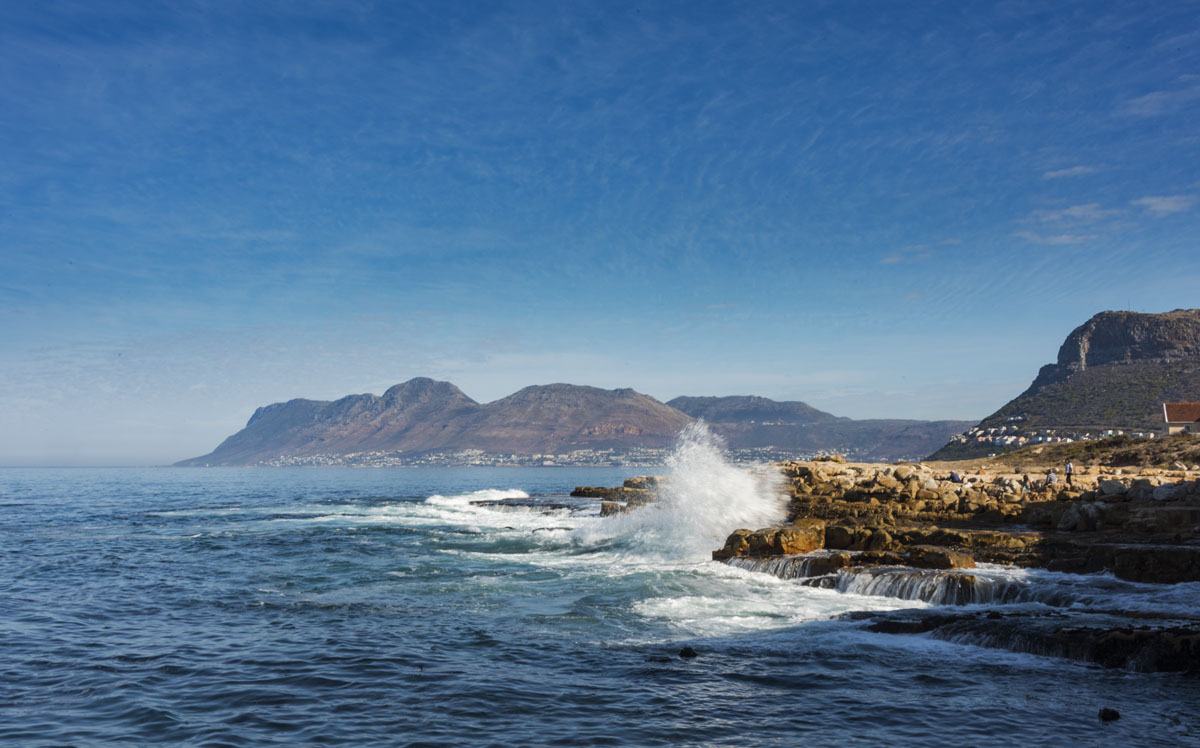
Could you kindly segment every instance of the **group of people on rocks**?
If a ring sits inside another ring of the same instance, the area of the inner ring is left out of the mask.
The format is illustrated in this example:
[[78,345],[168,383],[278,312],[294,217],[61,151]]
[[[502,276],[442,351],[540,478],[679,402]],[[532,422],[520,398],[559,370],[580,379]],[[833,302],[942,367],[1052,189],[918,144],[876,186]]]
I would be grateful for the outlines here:
[[[1040,486],[1041,490],[1053,490],[1057,485],[1059,481],[1059,476],[1055,468],[1051,467],[1048,471]],[[1069,459],[1065,464],[1064,468],[1065,482],[1067,487],[1073,487],[1074,464]],[[1027,492],[1033,490],[1033,485],[1027,472],[1022,478],[1022,487]]]
[[[1051,467],[1044,478],[1038,486],[1037,490],[1049,491],[1054,489],[1059,481],[1059,475],[1054,467]],[[1074,464],[1069,459],[1064,466],[1065,483],[1068,488],[1073,488]],[[1023,491],[1027,493],[1036,489],[1028,473],[1022,476],[1021,484]],[[962,483],[966,482],[961,474],[956,471],[950,471],[949,481],[953,483]]]

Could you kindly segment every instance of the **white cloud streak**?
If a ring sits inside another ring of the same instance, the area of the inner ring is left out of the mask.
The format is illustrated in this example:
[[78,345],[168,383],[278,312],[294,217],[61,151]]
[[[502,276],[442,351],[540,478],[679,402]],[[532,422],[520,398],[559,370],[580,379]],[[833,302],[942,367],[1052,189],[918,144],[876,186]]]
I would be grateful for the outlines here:
[[1042,178],[1046,180],[1050,180],[1090,175],[1097,173],[1101,170],[1095,166],[1081,165],[1078,165],[1070,167],[1043,172]]
[[1043,223],[1090,223],[1100,221],[1116,215],[1118,211],[1103,208],[1097,203],[1087,203],[1074,205],[1058,209],[1037,210],[1033,212],[1032,217],[1036,220]]
[[1030,231],[1019,231],[1014,235],[1030,243],[1051,246],[1064,246],[1082,244],[1096,238],[1094,235],[1067,233],[1047,234]]
[[1196,197],[1187,195],[1173,195],[1169,196],[1148,196],[1132,200],[1131,204],[1142,209],[1154,217],[1161,217],[1184,212],[1190,209],[1196,203]]

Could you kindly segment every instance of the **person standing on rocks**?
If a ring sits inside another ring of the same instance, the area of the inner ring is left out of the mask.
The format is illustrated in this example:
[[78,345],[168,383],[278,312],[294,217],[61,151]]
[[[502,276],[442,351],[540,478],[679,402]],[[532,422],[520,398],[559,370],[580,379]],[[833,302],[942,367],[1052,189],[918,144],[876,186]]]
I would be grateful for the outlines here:
[[1073,487],[1073,475],[1074,469],[1073,464],[1069,459],[1065,465],[1065,471],[1066,483],[1068,487]]

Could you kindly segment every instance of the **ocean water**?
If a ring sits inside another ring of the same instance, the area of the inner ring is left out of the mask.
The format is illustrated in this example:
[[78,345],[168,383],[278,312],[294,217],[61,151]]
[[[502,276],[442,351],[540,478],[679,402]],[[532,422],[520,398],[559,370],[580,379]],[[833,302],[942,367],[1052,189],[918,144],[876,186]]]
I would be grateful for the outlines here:
[[[769,478],[711,463],[704,448],[677,457],[678,489],[651,511],[600,519],[595,501],[567,498],[572,485],[613,485],[636,471],[615,469],[0,469],[0,745],[427,745],[431,746],[656,745],[815,746],[1200,745],[1200,681],[1183,676],[1133,673],[916,637],[872,634],[837,614],[925,606],[923,601],[821,588],[705,560],[729,527],[771,519],[779,509]],[[1091,604],[1102,605],[1113,580],[1074,577],[1070,584]],[[1121,710],[1121,721],[1101,725],[1095,714],[1105,704]],[[517,499],[507,508],[472,502]],[[684,645],[700,653],[694,660],[677,656]],[[1186,589],[1175,602],[1196,607]]]

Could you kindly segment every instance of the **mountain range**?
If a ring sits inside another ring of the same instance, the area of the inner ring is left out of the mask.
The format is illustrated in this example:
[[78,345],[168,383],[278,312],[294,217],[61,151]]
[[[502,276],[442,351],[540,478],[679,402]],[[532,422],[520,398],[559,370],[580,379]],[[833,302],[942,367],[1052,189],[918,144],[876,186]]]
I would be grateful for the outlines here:
[[[1109,430],[1152,432],[1162,430],[1163,402],[1200,399],[1200,309],[1179,309],[1159,314],[1109,310],[1097,314],[1067,335],[1054,363],[1043,366],[1028,389],[979,423],[968,437],[955,439],[931,456],[935,459],[974,457],[1023,445],[1021,441],[1040,437],[1073,438]],[[987,432],[1003,430],[1007,443],[997,444]]]
[[801,402],[779,402],[760,397],[680,397],[665,403],[631,389],[606,389],[568,384],[533,385],[496,401],[480,404],[449,382],[418,378],[391,387],[382,395],[352,395],[333,401],[297,399],[258,408],[242,430],[225,439],[212,453],[176,463],[183,466],[260,464],[277,458],[379,451],[424,454],[472,449],[501,454],[558,454],[579,449],[664,448],[670,446],[681,429],[694,419],[703,418],[733,448],[770,447],[798,452],[840,451],[871,459],[891,459],[924,455],[970,425],[969,421],[853,420],[826,413]]

